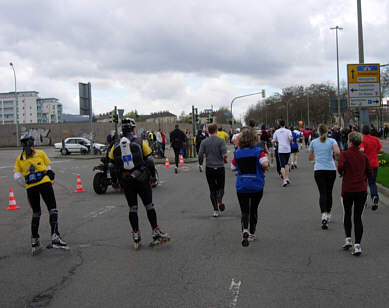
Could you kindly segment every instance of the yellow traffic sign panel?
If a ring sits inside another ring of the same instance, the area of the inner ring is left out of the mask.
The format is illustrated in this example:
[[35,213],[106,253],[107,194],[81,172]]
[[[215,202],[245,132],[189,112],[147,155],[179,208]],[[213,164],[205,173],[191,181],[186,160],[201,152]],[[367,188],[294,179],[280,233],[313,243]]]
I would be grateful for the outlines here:
[[347,66],[348,78],[348,83],[380,83],[380,64],[348,64]]

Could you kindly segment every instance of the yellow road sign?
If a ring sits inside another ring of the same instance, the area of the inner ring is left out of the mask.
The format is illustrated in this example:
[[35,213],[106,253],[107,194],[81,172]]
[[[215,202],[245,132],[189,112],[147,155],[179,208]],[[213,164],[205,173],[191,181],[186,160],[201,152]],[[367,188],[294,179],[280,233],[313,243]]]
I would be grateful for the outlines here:
[[348,83],[380,83],[380,64],[348,64],[347,66],[348,78]]

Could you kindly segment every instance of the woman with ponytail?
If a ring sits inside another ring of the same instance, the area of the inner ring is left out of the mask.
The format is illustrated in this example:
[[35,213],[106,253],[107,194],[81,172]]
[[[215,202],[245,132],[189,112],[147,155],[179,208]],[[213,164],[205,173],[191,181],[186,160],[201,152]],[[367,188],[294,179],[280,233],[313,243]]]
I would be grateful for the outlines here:
[[327,137],[328,127],[322,123],[319,127],[319,131],[320,137],[313,140],[310,145],[309,150],[309,160],[315,160],[314,171],[314,176],[320,195],[319,201],[322,217],[321,215],[322,229],[324,230],[328,229],[328,223],[331,218],[332,200],[332,193],[333,187],[336,177],[336,166],[334,160],[334,154],[339,155],[340,151],[337,143],[334,139]]

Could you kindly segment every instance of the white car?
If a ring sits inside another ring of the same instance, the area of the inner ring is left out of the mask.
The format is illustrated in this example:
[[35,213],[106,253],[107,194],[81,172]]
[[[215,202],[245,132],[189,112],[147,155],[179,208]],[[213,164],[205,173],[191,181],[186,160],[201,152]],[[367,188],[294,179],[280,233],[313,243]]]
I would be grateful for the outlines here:
[[88,154],[89,153],[96,154],[100,154],[106,151],[107,147],[106,145],[98,143],[93,143],[93,151],[91,151],[91,146],[92,142],[89,140],[85,138],[81,137],[69,137],[71,138],[66,138],[64,141],[64,149],[62,142],[56,143],[54,145],[56,151],[61,151],[59,152],[63,155],[68,155],[72,153]]

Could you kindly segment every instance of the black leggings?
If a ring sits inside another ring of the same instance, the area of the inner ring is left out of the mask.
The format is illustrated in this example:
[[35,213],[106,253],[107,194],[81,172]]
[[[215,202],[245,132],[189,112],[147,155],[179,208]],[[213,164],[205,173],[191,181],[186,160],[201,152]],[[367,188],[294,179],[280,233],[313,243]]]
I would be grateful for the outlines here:
[[56,202],[54,193],[51,182],[47,182],[27,189],[27,196],[31,207],[33,212],[31,224],[31,233],[33,238],[39,238],[39,226],[41,213],[40,200],[41,195],[45,203],[49,212],[49,220],[51,228],[51,233],[53,234],[55,233],[59,235],[58,228],[58,212],[56,208]]
[[137,181],[130,177],[128,178],[124,178],[120,177],[120,184],[124,191],[125,196],[129,207],[129,220],[132,228],[134,232],[139,231],[138,208],[138,200],[137,196],[139,195],[146,209],[148,219],[152,228],[157,227],[157,218],[156,213],[152,199],[152,190],[151,186],[149,182],[143,183]]
[[179,164],[179,155],[181,151],[181,147],[173,147],[174,152],[175,156],[175,164],[177,168]]
[[241,210],[241,220],[242,230],[246,229],[250,226],[249,232],[254,235],[258,219],[258,207],[263,195],[263,190],[253,193],[237,193],[238,198]]
[[206,176],[210,191],[210,197],[214,210],[217,211],[218,209],[218,200],[220,204],[224,195],[225,179],[225,167],[215,168],[206,167]]
[[319,201],[320,205],[321,213],[326,213],[324,212],[330,213],[332,208],[332,193],[333,187],[336,177],[336,171],[334,170],[318,170],[314,172],[314,176],[318,189],[319,189],[320,197]]
[[352,222],[351,220],[352,212],[352,208],[354,204],[354,218],[353,216],[354,223],[355,239],[355,243],[360,244],[362,238],[363,230],[362,218],[362,214],[367,197],[367,192],[345,192],[343,197],[344,215],[344,226],[346,237],[351,237]]

